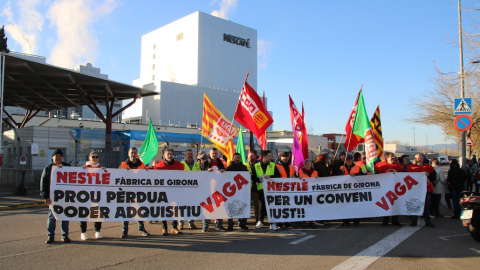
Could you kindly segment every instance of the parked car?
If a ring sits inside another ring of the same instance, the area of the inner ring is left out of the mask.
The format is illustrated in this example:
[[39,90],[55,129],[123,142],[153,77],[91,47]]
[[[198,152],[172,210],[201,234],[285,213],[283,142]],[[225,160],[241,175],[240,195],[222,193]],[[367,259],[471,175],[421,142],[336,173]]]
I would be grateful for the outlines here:
[[438,156],[438,160],[441,166],[442,165],[447,165],[449,164],[449,160],[448,156]]

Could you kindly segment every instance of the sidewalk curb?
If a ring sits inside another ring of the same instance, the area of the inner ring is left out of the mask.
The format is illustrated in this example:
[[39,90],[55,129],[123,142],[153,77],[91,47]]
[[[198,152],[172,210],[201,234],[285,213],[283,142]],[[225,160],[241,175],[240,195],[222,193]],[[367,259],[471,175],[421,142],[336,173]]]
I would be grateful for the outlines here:
[[22,209],[29,208],[33,208],[37,207],[48,206],[43,202],[37,202],[35,203],[25,203],[13,205],[5,206],[0,206],[0,211],[9,210]]

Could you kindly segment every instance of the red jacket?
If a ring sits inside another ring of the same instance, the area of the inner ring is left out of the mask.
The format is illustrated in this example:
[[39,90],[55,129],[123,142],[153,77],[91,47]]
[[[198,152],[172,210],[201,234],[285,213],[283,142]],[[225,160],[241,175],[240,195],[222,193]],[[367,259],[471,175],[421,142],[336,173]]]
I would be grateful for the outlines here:
[[172,164],[169,164],[164,161],[166,160],[162,160],[154,166],[154,169],[157,170],[184,170],[184,164],[174,160]]
[[[427,164],[424,163],[423,165],[411,164],[407,165],[407,172],[424,172],[433,173],[435,170],[431,165]],[[427,192],[433,192],[434,188],[434,187],[430,180],[427,177]]]
[[400,164],[396,163],[390,164],[385,160],[382,161],[375,164],[375,171],[378,173],[384,173],[399,172],[403,172],[403,166]]

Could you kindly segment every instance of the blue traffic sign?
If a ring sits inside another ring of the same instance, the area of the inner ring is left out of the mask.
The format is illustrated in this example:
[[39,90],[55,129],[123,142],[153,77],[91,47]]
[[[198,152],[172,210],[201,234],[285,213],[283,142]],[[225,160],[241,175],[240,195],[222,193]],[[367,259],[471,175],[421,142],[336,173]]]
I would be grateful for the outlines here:
[[470,114],[472,113],[472,99],[470,98],[458,98],[454,100],[454,113],[455,115]]

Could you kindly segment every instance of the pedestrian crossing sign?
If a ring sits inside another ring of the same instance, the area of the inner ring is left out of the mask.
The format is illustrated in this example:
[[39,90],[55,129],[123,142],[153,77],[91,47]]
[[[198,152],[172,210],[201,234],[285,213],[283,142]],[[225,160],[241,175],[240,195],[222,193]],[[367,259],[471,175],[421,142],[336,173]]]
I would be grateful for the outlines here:
[[472,105],[471,98],[458,98],[454,100],[454,114],[456,115],[467,114],[471,114],[472,112]]

